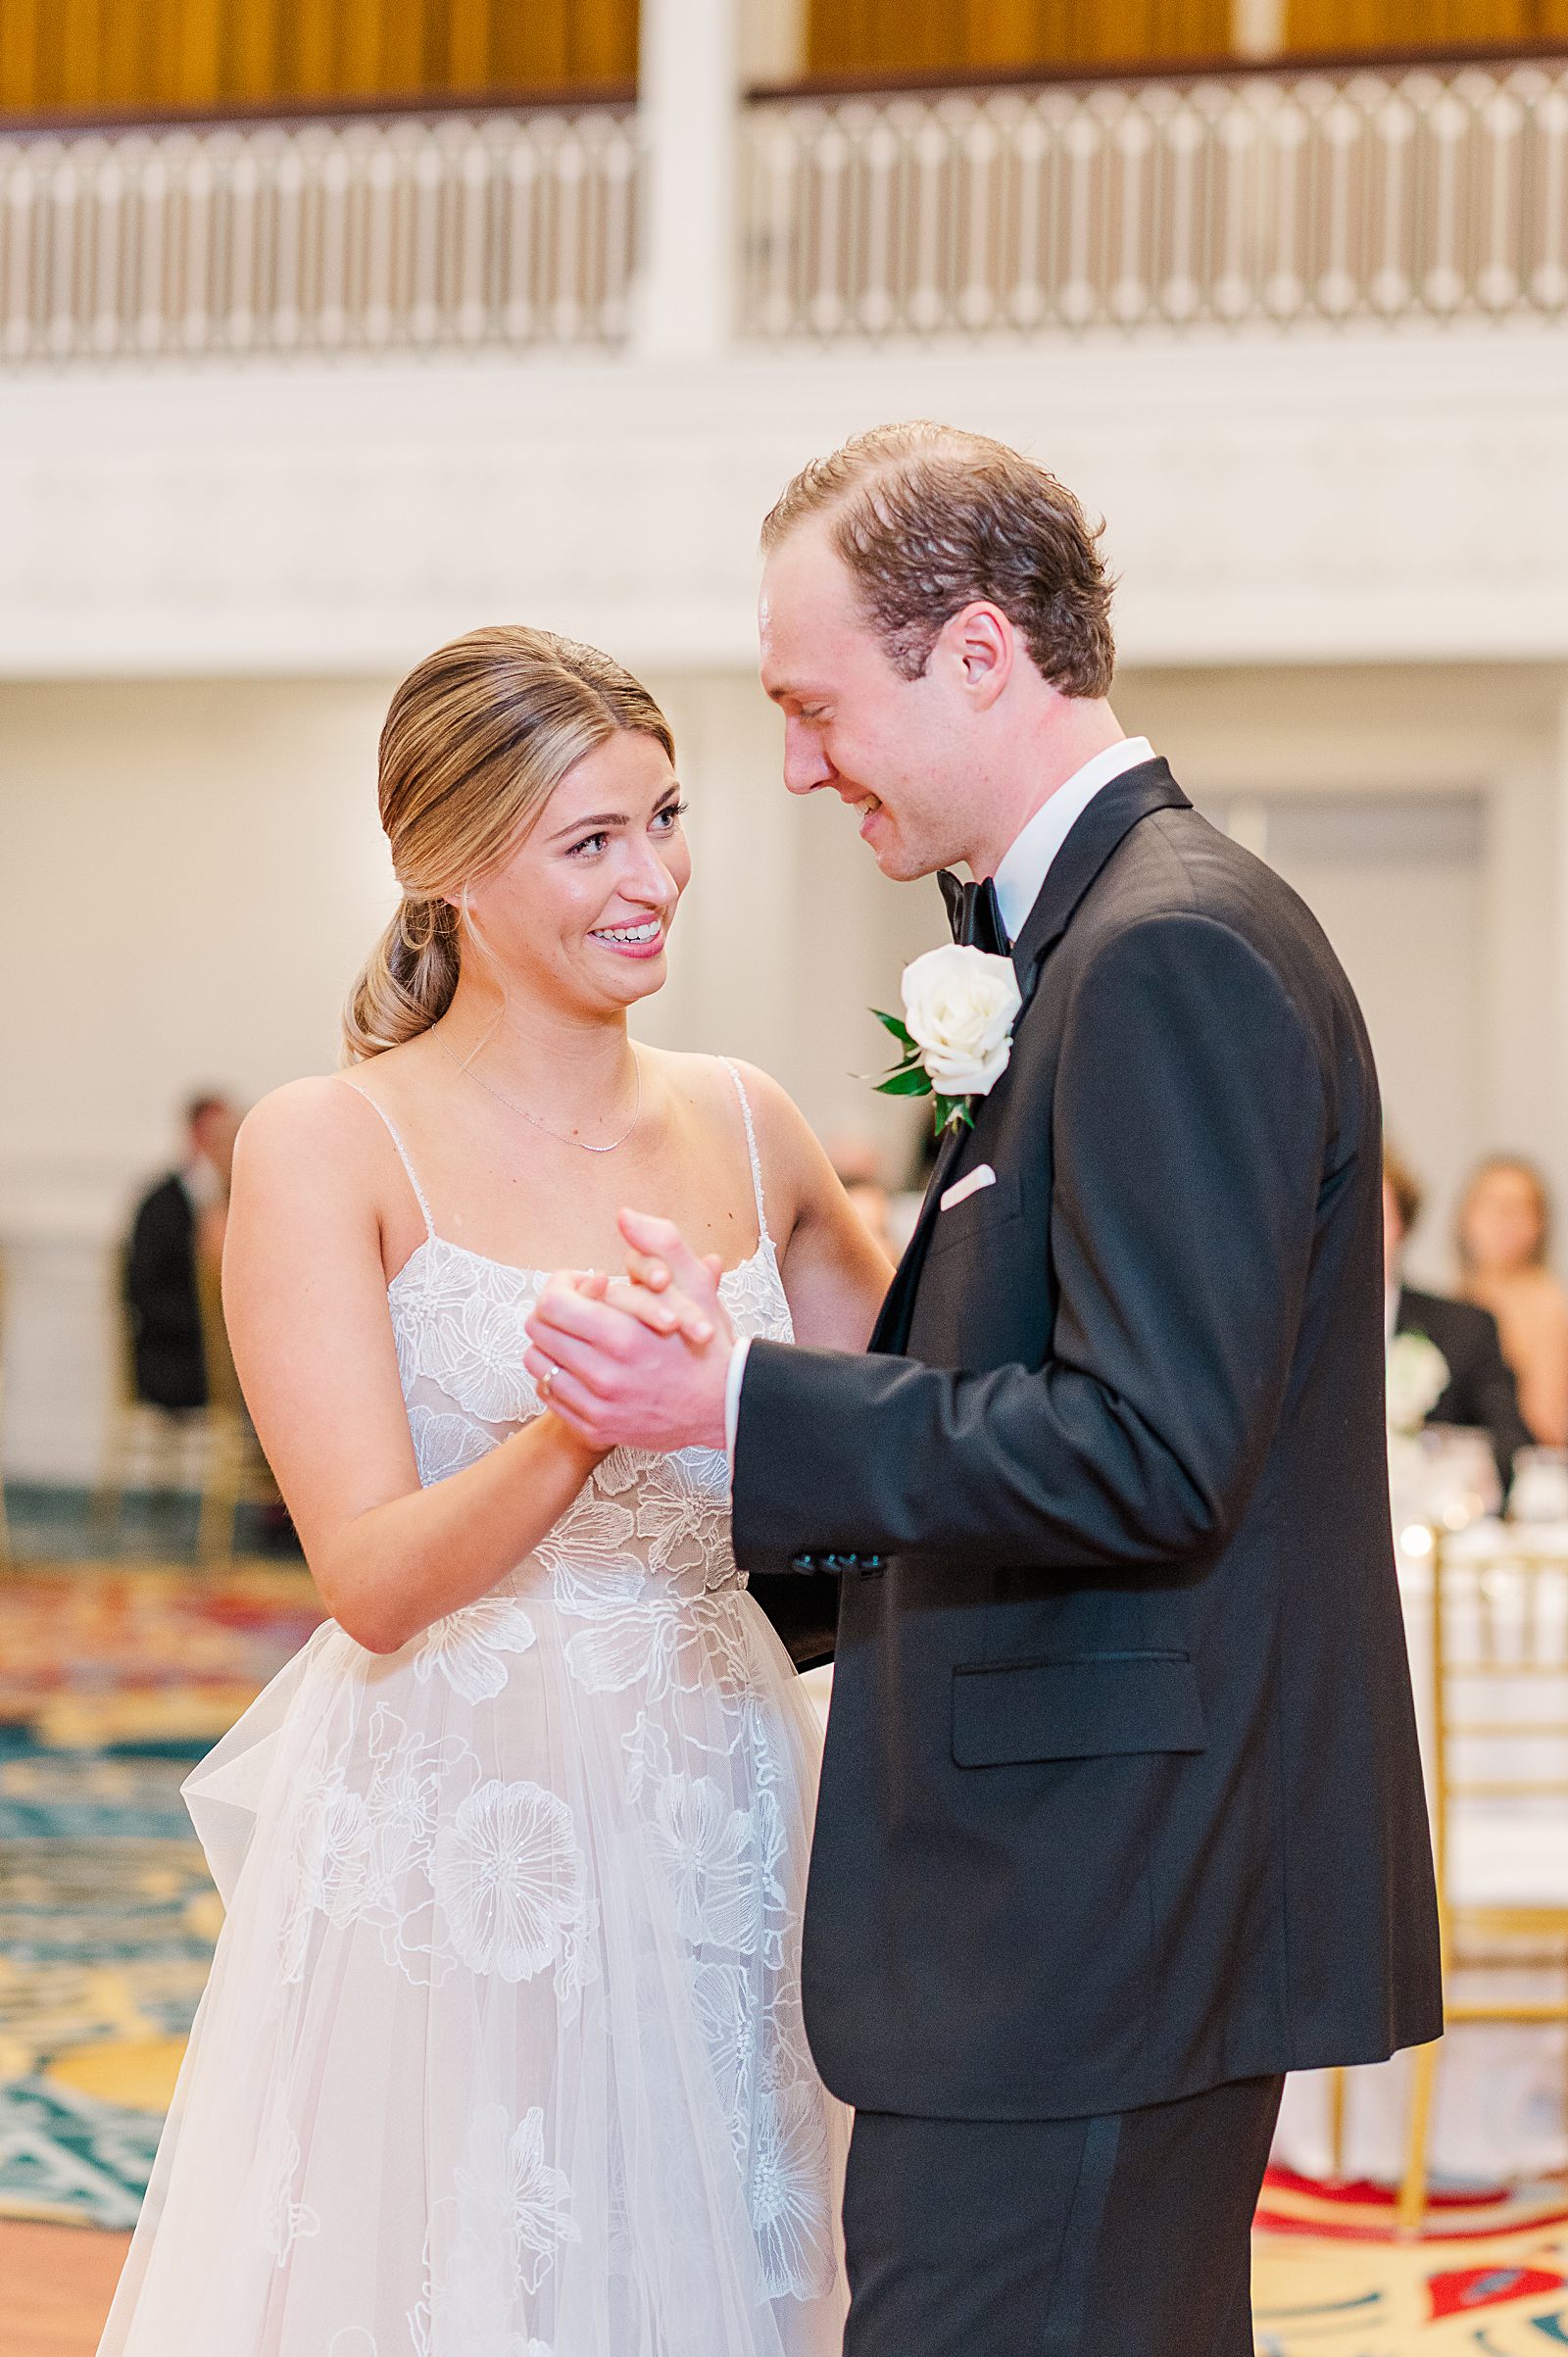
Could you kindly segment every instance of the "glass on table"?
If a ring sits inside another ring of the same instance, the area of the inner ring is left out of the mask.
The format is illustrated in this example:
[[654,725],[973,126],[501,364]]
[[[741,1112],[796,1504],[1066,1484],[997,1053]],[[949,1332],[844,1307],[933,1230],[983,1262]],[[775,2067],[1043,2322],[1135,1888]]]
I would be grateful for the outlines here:
[[1428,1424],[1419,1435],[1421,1503],[1427,1519],[1444,1530],[1456,1531],[1498,1512],[1502,1503],[1501,1486],[1490,1436],[1484,1429]]
[[1513,1481],[1509,1498],[1509,1516],[1512,1521],[1534,1523],[1568,1523],[1568,1449],[1535,1447],[1518,1450],[1515,1460]]

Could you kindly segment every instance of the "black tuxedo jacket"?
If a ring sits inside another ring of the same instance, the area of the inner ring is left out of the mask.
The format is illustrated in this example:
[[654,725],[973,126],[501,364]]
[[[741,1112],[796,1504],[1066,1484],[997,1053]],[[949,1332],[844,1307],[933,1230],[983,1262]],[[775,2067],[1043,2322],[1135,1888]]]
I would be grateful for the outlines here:
[[[866,1357],[756,1344],[743,1384],[733,1498],[738,1559],[755,1568],[845,1572],[835,1683],[804,1934],[807,2028],[828,2086],[860,2108],[967,2119],[1064,2118],[1151,2105],[1247,2076],[1380,2057],[1442,2030],[1433,1869],[1391,1534],[1386,1455],[1380,1108],[1372,1057],[1354,997],[1311,914],[1269,869],[1208,827],[1156,761],[1106,785],[1070,831],[1013,952],[1025,997],[1007,1070],[944,1154]],[[996,1179],[944,1211],[943,1191],[986,1164]]]
[[1511,1483],[1515,1454],[1533,1442],[1520,1410],[1515,1377],[1502,1355],[1495,1318],[1478,1305],[1402,1287],[1396,1305],[1396,1332],[1423,1334],[1438,1348],[1448,1365],[1450,1382],[1427,1420],[1432,1423],[1483,1428],[1489,1433],[1504,1492]]
[[172,1173],[148,1194],[135,1213],[124,1265],[125,1300],[131,1324],[137,1399],[171,1410],[205,1406],[208,1395],[195,1259],[195,1217],[191,1201],[177,1173]]

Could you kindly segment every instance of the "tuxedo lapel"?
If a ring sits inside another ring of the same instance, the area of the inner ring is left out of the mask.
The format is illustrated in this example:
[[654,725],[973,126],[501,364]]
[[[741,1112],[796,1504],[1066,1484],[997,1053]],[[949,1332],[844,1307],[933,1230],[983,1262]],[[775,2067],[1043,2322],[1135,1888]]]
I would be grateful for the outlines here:
[[1038,897],[1012,948],[1013,961],[1027,1009],[1044,958],[1065,930],[1082,898],[1132,827],[1158,810],[1192,807],[1162,759],[1155,759],[1125,772],[1102,787],[1076,821],[1050,867]]
[[[1158,810],[1192,807],[1162,760],[1155,759],[1122,774],[1103,787],[1073,825],[1053,863],[1012,952],[1023,1001],[1017,1023],[1023,1022],[1046,956],[1066,928],[1080,901],[1126,835],[1141,819]],[[943,1140],[915,1227],[879,1314],[869,1347],[874,1351],[899,1355],[906,1343],[917,1286],[943,1193],[952,1181],[970,1129],[962,1124]]]
[[924,1259],[930,1229],[969,1130],[961,1124],[944,1134],[915,1225],[878,1317],[868,1348],[873,1351],[898,1354],[906,1341],[915,1286]]

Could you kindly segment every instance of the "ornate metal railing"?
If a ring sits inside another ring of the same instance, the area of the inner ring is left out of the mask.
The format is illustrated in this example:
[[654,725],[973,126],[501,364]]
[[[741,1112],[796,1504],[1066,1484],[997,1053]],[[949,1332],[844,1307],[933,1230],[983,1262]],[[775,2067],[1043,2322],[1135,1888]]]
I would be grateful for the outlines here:
[[[1214,74],[1155,79],[754,100],[742,117],[737,213],[738,326],[747,337],[860,340],[1226,323],[1568,315],[1568,61],[1543,60]],[[0,364],[304,351],[615,346],[631,333],[640,127],[629,103],[476,113],[12,134],[0,138]]]
[[586,110],[17,135],[0,139],[0,362],[361,349],[611,344],[625,334],[632,264],[636,129],[627,107]]
[[881,338],[1222,322],[1425,319],[1568,312],[1568,62],[1269,74],[979,91],[763,101],[749,113],[745,159],[749,222],[742,314],[751,332],[765,337]]

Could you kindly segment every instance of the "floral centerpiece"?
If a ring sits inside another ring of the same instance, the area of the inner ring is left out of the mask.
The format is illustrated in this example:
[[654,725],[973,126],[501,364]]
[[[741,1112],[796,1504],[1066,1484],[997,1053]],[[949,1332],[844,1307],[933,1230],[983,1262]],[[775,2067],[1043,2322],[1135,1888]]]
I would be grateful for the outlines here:
[[1442,1352],[1428,1337],[1415,1331],[1394,1335],[1387,1351],[1387,1422],[1391,1433],[1408,1436],[1418,1433],[1449,1385],[1450,1370]]
[[1386,1363],[1386,1406],[1391,1502],[1396,1532],[1431,1522],[1430,1470],[1420,1440],[1421,1429],[1449,1383],[1449,1368],[1440,1350],[1427,1336],[1413,1332],[1394,1335],[1389,1342]]

